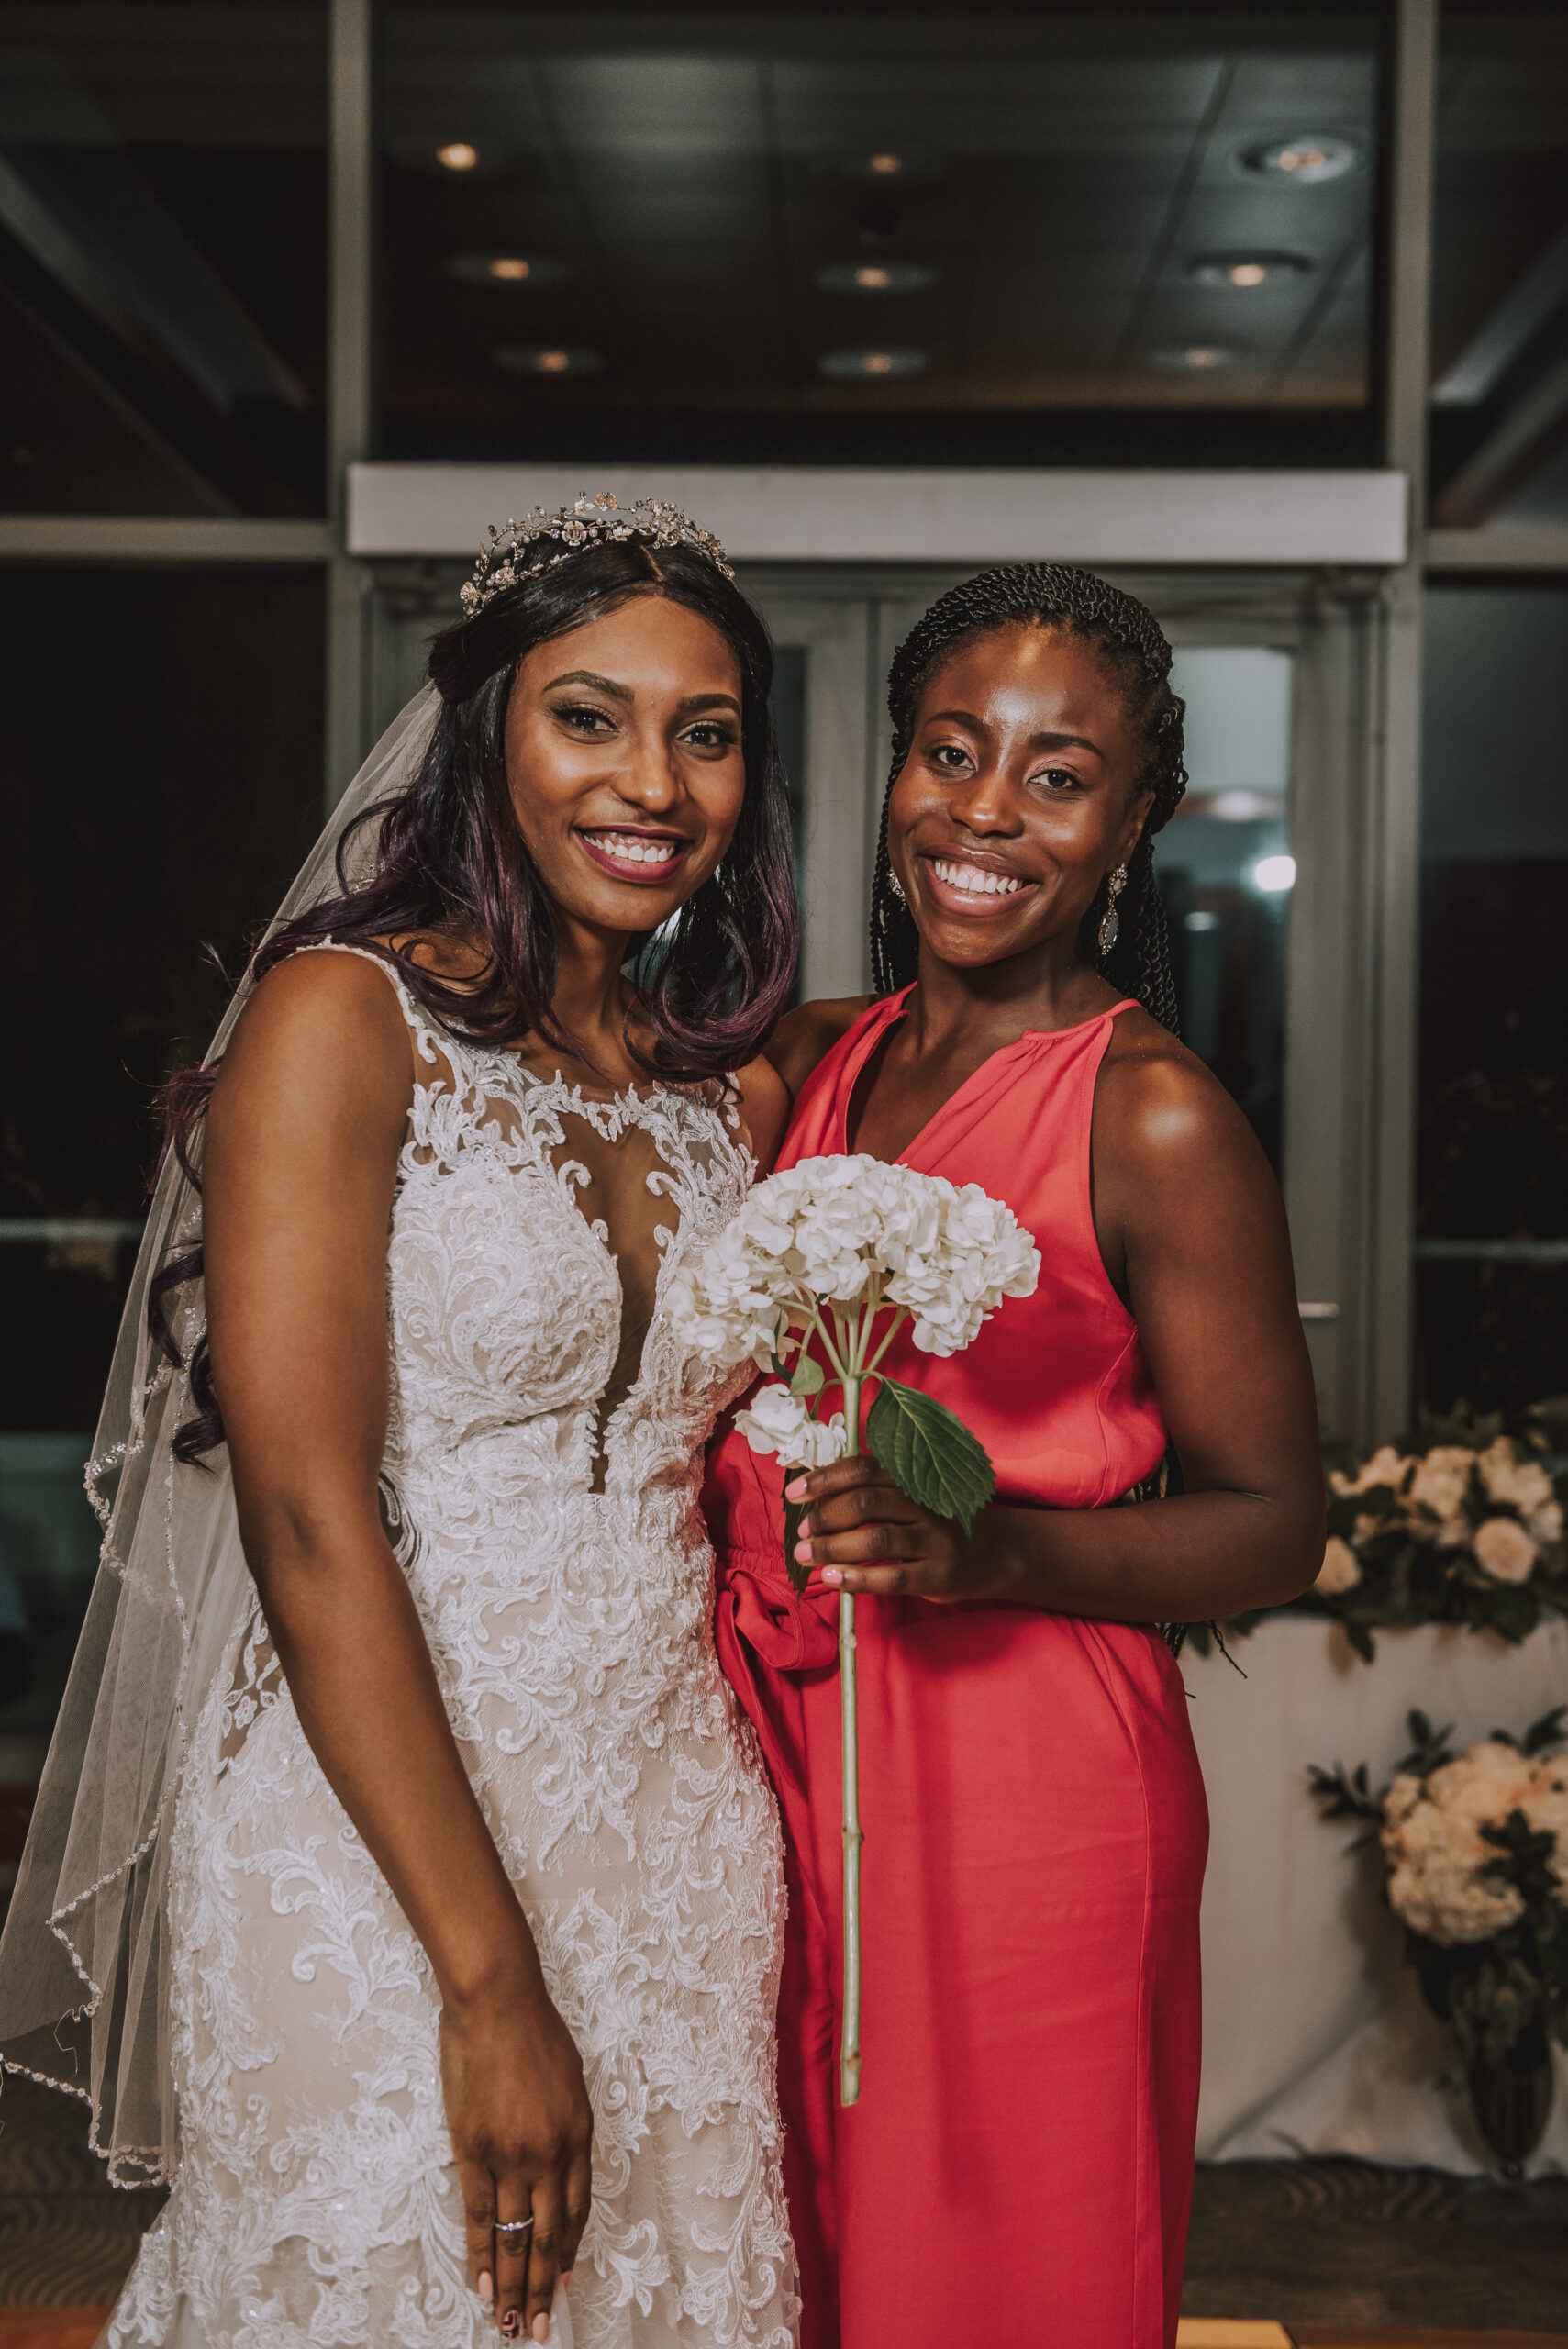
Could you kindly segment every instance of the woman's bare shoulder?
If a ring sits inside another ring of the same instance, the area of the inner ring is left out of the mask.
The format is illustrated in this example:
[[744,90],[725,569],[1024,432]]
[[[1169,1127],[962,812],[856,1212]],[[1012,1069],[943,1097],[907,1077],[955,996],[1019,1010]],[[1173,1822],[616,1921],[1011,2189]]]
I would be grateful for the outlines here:
[[363,1101],[367,1095],[406,1104],[413,1078],[412,1044],[390,970],[373,954],[301,949],[268,971],[246,1005],[224,1057],[218,1093],[285,1086],[295,1095],[320,1090]]
[[1147,1012],[1137,1008],[1118,1017],[1101,1070],[1095,1100],[1095,1166],[1108,1174],[1116,1163],[1141,1181],[1192,1183],[1234,1172],[1248,1183],[1269,1178],[1268,1165],[1246,1116],[1204,1061]]
[[851,997],[817,999],[800,1006],[783,1016],[765,1046],[765,1057],[783,1082],[792,1103],[815,1068],[867,1008],[873,999],[868,994]]

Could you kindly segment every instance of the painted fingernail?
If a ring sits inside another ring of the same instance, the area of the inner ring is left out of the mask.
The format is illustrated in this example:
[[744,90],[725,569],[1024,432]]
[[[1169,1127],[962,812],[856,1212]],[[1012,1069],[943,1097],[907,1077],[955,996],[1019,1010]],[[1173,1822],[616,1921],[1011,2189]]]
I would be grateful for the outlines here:
[[784,1486],[784,1497],[791,1502],[798,1502],[806,1497],[806,1480],[803,1477],[798,1477]]
[[562,2288],[569,2288],[572,2280],[573,2270],[562,2271],[559,2281]]
[[500,2329],[503,2334],[508,2338],[516,2338],[518,2333],[520,2326],[520,2320],[518,2311],[515,2310],[508,2310],[500,2320]]
[[492,2276],[485,2270],[480,2274],[477,2282],[477,2290],[482,2301],[487,2304],[494,2304],[494,2288]]
[[822,1569],[821,1579],[825,1585],[834,1586],[841,1586],[843,1579],[842,1572],[837,1568],[828,1567]]
[[810,1540],[801,1540],[795,1546],[795,1556],[799,1562],[810,1564],[812,1551]]
[[545,2343],[550,2341],[551,2334],[550,2320],[547,2315],[540,2315],[534,2320],[532,2330],[532,2337],[536,2343]]

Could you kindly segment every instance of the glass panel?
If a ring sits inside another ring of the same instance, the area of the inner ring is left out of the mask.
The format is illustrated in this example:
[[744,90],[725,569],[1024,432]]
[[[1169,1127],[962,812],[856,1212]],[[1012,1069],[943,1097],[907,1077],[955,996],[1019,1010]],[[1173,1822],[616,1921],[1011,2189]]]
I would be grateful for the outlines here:
[[1568,449],[1562,428],[1568,414],[1568,14],[1558,0],[1504,8],[1447,0],[1441,13],[1442,64],[1439,121],[1432,333],[1431,487],[1434,520],[1448,527],[1568,522]]
[[1366,351],[1381,9],[1370,0],[1318,17],[1254,1],[1243,10],[997,8],[913,16],[896,7],[655,12],[386,6],[382,10],[380,448],[387,457],[900,462],[1321,464],[1373,462]]
[[205,0],[205,5],[163,5],[161,0],[0,0],[0,329],[7,357],[0,381],[0,507],[24,512],[317,514],[324,510],[323,415],[326,246],[326,22],[324,0]]
[[[96,1553],[95,1526],[80,1486],[143,1211],[145,1180],[157,1148],[153,1093],[168,1069],[203,1051],[222,1008],[249,939],[273,910],[321,820],[323,586],[320,571],[0,572],[0,793],[6,811],[7,852],[0,879],[0,1322],[7,1335],[0,1361],[0,1733],[50,1726]],[[19,1661],[6,1636],[21,1629],[27,1647]]]
[[1260,647],[1185,648],[1177,652],[1172,682],[1185,700],[1189,790],[1176,816],[1156,841],[1156,872],[1167,911],[1184,1037],[1242,1107],[1278,1172],[1280,1168],[1286,930],[1295,865],[1289,852],[1288,794],[1293,662],[1288,653]]
[[1418,1216],[1418,1394],[1428,1407],[1445,1409],[1461,1395],[1479,1407],[1518,1406],[1568,1390],[1568,797],[1562,786],[1562,679],[1568,663],[1568,590],[1493,587],[1433,589],[1427,597]]

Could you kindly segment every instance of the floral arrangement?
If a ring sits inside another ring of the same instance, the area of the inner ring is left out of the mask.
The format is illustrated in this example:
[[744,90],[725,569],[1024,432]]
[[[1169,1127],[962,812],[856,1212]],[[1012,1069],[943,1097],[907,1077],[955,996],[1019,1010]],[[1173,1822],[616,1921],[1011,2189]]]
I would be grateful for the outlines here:
[[1371,1793],[1366,1766],[1310,1769],[1312,1787],[1330,1819],[1353,1815],[1372,1822],[1381,1847],[1388,1903],[1406,1929],[1406,1959],[1415,1967],[1426,2002],[1447,2030],[1451,2056],[1448,2085],[1467,2087],[1480,2131],[1508,2168],[1516,2171],[1543,2132],[1552,2097],[1551,2041],[1568,2047],[1568,1758],[1563,1755],[1565,1706],[1558,1706],[1517,1740],[1502,1730],[1458,1755],[1422,1712],[1407,1716],[1412,1748],[1382,1794]]
[[[863,1419],[864,1445],[916,1504],[970,1525],[995,1488],[994,1468],[979,1442],[944,1405],[878,1371],[895,1335],[908,1322],[916,1349],[944,1357],[965,1349],[1006,1297],[1032,1295],[1040,1269],[1038,1250],[1006,1208],[982,1191],[860,1154],[808,1158],[761,1183],[697,1264],[671,1282],[670,1311],[691,1348],[724,1368],[750,1360],[773,1374],[735,1421],[753,1448],[799,1471],[861,1453],[862,1390],[875,1378],[877,1393]],[[860,2083],[860,1845],[853,1595],[840,1593],[839,1620],[844,1799],[844,1972],[840,2096],[846,2106],[858,2100]],[[793,1582],[805,1587],[794,1553],[801,1509],[785,1504],[783,1549]],[[836,1385],[843,1408],[827,1415],[827,1391]]]
[[[1524,1415],[1516,1433],[1506,1433],[1501,1413],[1474,1419],[1462,1407],[1450,1416],[1426,1419],[1415,1438],[1359,1456],[1347,1447],[1327,1448],[1328,1539],[1320,1575],[1296,1609],[1337,1620],[1358,1653],[1373,1661],[1376,1631],[1435,1622],[1459,1624],[1518,1642],[1551,1615],[1568,1615],[1568,1546],[1564,1541],[1564,1504],[1568,1499],[1568,1462],[1553,1451],[1544,1406]],[[1246,1634],[1263,1618],[1252,1613],[1224,1627]],[[1207,1649],[1203,1627],[1194,1627],[1194,1644]]]

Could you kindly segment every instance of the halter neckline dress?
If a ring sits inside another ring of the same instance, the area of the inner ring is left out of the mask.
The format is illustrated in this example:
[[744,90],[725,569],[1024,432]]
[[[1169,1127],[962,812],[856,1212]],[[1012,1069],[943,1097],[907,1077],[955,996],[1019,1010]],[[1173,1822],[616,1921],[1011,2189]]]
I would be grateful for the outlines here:
[[[719,1658],[758,1731],[784,1816],[790,1901],[780,2015],[781,2101],[806,2349],[943,2349],[956,2334],[997,2349],[1167,2349],[1173,2343],[1192,2176],[1200,2042],[1197,1922],[1207,1818],[1180,1671],[1152,1625],[1080,1620],[1012,1604],[862,1598],[857,1604],[863,1908],[862,2092],[855,2109],[836,2107],[841,1858],[837,1596],[814,1583],[797,1599],[783,1564],[781,1464],[753,1453],[730,1426],[712,1450],[704,1503],[718,1559]],[[1006,1302],[967,1351],[946,1361],[917,1353],[902,1332],[886,1367],[954,1408],[991,1453],[1001,1502],[1076,1509],[1111,1505],[1158,1466],[1167,1440],[1134,1321],[1104,1272],[1093,1220],[1089,1147],[1095,1078],[1122,1005],[1074,1029],[1026,1034],[985,1061],[909,1142],[899,1162],[1003,1198],[1037,1239],[1043,1267],[1035,1297]],[[907,991],[871,1006],[804,1086],[778,1163],[843,1151],[854,1084],[903,1009]]]

